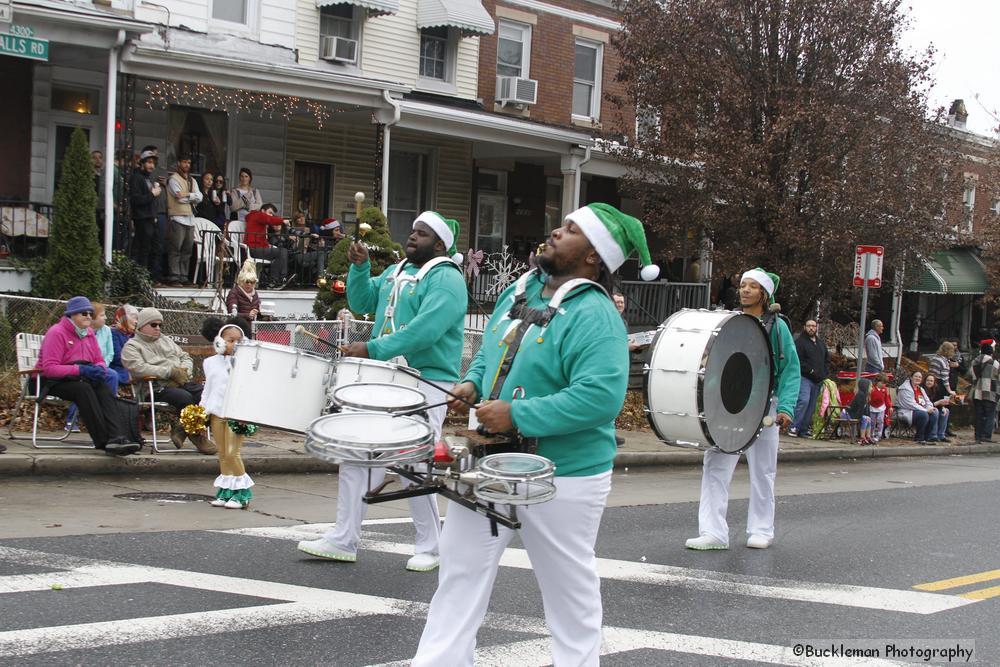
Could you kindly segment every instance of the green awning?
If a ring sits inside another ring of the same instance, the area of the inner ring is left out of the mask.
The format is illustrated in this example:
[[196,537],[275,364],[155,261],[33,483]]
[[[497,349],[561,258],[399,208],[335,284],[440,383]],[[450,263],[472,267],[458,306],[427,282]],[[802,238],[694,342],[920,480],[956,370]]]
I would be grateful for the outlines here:
[[966,248],[955,248],[948,250],[936,252],[923,260],[924,270],[915,282],[908,283],[906,291],[922,293],[941,294],[983,294],[988,286],[984,265],[975,250]]

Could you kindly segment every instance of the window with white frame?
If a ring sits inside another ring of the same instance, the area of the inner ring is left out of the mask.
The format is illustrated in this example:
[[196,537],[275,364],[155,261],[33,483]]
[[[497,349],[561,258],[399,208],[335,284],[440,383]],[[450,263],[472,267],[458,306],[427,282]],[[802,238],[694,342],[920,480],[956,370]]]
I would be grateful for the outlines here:
[[531,41],[531,25],[505,20],[500,20],[498,29],[497,62],[497,76],[508,76],[524,78],[529,78]]
[[601,94],[600,90],[601,84],[602,58],[603,44],[594,41],[578,38],[575,44],[575,55],[572,106],[572,115],[578,118],[595,120],[599,118]]
[[639,106],[636,111],[636,126],[635,135],[638,142],[656,142],[660,139],[661,125],[661,116],[659,112],[651,107],[645,106]]
[[976,189],[978,180],[974,174],[965,174],[965,184],[962,201],[964,217],[963,221],[960,225],[960,229],[965,233],[971,233],[973,230],[973,215],[975,207]]
[[446,82],[451,81],[451,50],[449,28],[443,27],[425,28],[421,30],[419,71],[422,78]]
[[249,26],[251,17],[250,14],[251,9],[250,4],[251,0],[211,0],[211,18],[215,20],[224,21],[236,24],[240,24]]
[[357,63],[364,16],[364,9],[351,4],[342,3],[325,6],[320,9],[320,54],[322,58],[340,62]]

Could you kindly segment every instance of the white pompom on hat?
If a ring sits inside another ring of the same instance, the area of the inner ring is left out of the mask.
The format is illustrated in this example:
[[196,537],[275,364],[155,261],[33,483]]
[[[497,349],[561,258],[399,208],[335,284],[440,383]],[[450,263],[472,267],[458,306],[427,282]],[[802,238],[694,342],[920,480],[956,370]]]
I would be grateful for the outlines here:
[[588,238],[602,260],[611,272],[616,271],[633,251],[637,253],[641,264],[640,277],[647,282],[658,278],[660,271],[658,266],[652,263],[643,226],[639,220],[620,211],[613,206],[603,203],[593,203],[572,212],[565,219],[574,222]]

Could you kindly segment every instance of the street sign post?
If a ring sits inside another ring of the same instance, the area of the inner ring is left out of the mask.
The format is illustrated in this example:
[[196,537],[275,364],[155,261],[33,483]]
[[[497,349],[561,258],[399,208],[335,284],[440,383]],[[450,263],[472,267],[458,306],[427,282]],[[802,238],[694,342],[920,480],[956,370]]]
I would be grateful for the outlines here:
[[877,288],[881,287],[882,270],[884,253],[884,246],[860,245],[856,247],[853,285],[862,287],[862,300],[859,333],[859,342],[857,358],[856,392],[860,381],[863,367],[865,331],[869,287]]

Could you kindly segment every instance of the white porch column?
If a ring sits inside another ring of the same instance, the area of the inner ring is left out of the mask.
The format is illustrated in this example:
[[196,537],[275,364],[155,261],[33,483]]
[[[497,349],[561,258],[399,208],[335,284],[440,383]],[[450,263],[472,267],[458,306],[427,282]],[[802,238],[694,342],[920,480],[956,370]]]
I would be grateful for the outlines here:
[[571,212],[579,208],[580,196],[581,166],[590,160],[590,149],[577,146],[570,149],[569,153],[561,156],[561,171],[563,175],[562,202],[562,215],[563,219]]
[[115,45],[109,50],[107,78],[107,91],[105,103],[105,118],[104,175],[104,190],[103,194],[105,218],[104,223],[104,264],[110,264],[112,260],[112,247],[115,223],[113,190],[114,186],[114,171],[115,119],[117,91],[118,57],[120,49],[126,39],[124,30],[119,30]]

